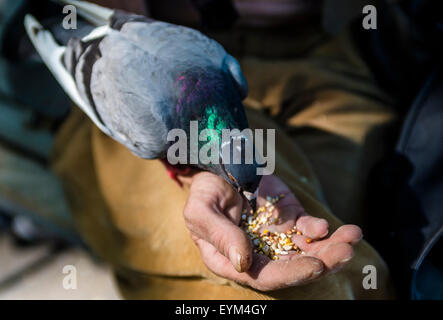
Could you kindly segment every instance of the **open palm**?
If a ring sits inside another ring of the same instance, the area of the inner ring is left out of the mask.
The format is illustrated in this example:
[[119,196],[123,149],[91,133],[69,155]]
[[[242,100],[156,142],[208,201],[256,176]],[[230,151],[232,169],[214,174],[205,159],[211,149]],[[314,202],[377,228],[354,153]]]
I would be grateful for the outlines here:
[[[184,212],[186,224],[191,233],[192,238],[199,248],[203,261],[210,270],[220,276],[252,287],[258,290],[265,291],[304,284],[329,273],[337,271],[353,257],[353,246],[361,239],[362,235],[360,228],[354,225],[345,225],[341,227],[328,237],[328,224],[326,220],[313,217],[306,213],[300,203],[281,180],[274,176],[264,176],[260,184],[259,191],[258,205],[264,205],[266,196],[274,196],[284,193],[285,197],[276,204],[274,214],[280,217],[275,225],[265,227],[271,231],[284,232],[295,226],[301,231],[303,235],[292,235],[292,242],[305,252],[304,254],[294,252],[275,260],[253,252],[251,241],[245,232],[239,227],[242,209],[247,205],[239,195],[222,179],[210,173],[203,172],[193,176],[189,197]],[[309,244],[305,239],[309,238],[315,240]]]

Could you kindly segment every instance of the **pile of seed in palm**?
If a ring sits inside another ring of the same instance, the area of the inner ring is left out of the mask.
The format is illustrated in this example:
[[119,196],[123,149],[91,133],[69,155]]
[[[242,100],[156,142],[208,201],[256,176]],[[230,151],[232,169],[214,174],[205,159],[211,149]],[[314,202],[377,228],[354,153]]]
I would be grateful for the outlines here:
[[[272,232],[267,229],[260,231],[261,227],[269,226],[278,222],[278,216],[274,215],[275,208],[275,204],[284,197],[284,193],[274,197],[267,196],[265,206],[259,207],[254,213],[252,210],[248,213],[246,209],[242,213],[242,220],[241,225],[251,239],[254,247],[254,252],[265,255],[274,260],[278,260],[280,255],[287,255],[291,252],[306,254],[302,250],[293,243],[291,239],[293,234],[302,235],[302,232],[298,230],[295,226],[291,229],[282,233],[276,232]],[[306,241],[311,243],[311,239],[307,238]]]

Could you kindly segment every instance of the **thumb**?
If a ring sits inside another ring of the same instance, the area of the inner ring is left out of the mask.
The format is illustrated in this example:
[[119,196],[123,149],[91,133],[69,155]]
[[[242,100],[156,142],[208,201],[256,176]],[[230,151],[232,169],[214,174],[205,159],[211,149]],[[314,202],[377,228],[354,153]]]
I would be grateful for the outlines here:
[[213,245],[219,252],[229,259],[235,269],[239,272],[247,271],[251,265],[252,261],[252,245],[250,240],[246,233],[238,226],[233,223],[229,218],[213,206],[199,202],[194,204],[191,197],[185,208],[184,213],[186,225],[193,235],[193,236],[206,241]]

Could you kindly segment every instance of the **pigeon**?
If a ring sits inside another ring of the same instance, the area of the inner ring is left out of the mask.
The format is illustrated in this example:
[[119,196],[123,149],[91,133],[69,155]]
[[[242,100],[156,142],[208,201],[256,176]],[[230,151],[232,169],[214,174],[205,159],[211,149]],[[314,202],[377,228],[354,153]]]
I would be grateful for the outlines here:
[[[174,142],[168,140],[168,132],[174,129],[182,129],[190,137],[191,121],[198,121],[198,132],[210,128],[220,137],[208,141],[220,142],[223,129],[238,129],[240,133],[218,146],[220,162],[206,164],[199,160],[191,166],[219,175],[232,186],[255,210],[259,183],[262,177],[256,173],[260,165],[255,151],[252,156],[252,161],[246,162],[246,144],[251,143],[251,137],[242,133],[249,126],[242,101],[248,94],[247,82],[236,59],[226,52],[220,44],[195,29],[154,20],[143,16],[103,7],[84,1],[58,0],[63,4],[75,6],[77,12],[88,24],[89,28],[82,28],[84,34],[80,37],[74,33],[61,43],[30,14],[25,16],[25,28],[30,39],[43,61],[70,98],[91,120],[102,132],[123,145],[140,158],[166,161],[168,150]],[[241,163],[223,160],[223,149],[227,147],[234,153],[240,152]],[[187,151],[188,158],[200,150],[189,147]]]

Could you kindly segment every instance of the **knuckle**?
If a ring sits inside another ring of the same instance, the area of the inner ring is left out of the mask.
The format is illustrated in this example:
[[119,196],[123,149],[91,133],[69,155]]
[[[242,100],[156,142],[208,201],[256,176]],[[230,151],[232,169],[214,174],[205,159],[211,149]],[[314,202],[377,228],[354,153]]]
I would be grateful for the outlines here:
[[183,211],[184,220],[186,225],[190,224],[191,222],[192,224],[193,218],[192,212],[189,207],[185,207],[185,209]]
[[200,229],[201,224],[201,220],[200,222],[199,219],[196,218],[195,211],[190,209],[185,208],[184,213],[184,220],[186,228],[193,233],[197,233],[197,230]]
[[185,219],[189,219],[191,217],[192,211],[192,206],[189,201],[188,199],[188,201],[185,205],[184,210],[183,208],[183,212]]
[[191,231],[190,236],[193,241],[197,246],[198,247],[200,248],[200,238],[198,238],[195,234],[194,235]]
[[219,229],[216,229],[211,235],[211,242],[221,253],[225,255],[228,253],[229,247],[229,237],[226,236],[225,232]]

